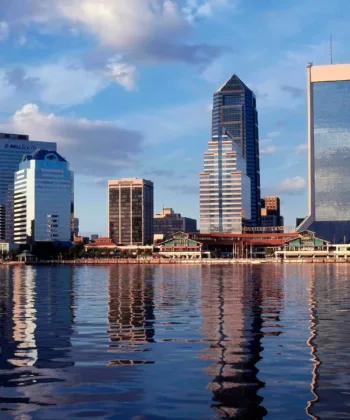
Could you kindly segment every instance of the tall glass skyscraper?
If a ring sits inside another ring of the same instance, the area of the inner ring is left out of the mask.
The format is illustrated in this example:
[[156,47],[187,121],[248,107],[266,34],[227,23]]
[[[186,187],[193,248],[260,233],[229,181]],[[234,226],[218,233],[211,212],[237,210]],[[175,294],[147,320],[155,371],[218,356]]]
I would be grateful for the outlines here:
[[19,165],[24,155],[32,153],[39,149],[48,149],[56,152],[56,143],[50,142],[30,141],[28,136],[24,135],[4,133],[0,133],[0,240],[5,239],[13,243],[13,192],[15,172],[19,169]]
[[254,226],[260,226],[260,173],[259,150],[258,115],[256,107],[256,100],[255,95],[242,81],[237,75],[233,75],[221,88],[214,93],[212,117],[212,136],[219,136],[228,134],[238,146],[247,163],[247,174],[250,179],[251,203],[251,224]]
[[336,64],[334,65],[308,66],[308,136],[309,156],[308,161],[309,183],[309,216],[298,226],[297,231],[308,229],[314,231],[317,236],[335,243],[350,242],[350,102],[350,64]]

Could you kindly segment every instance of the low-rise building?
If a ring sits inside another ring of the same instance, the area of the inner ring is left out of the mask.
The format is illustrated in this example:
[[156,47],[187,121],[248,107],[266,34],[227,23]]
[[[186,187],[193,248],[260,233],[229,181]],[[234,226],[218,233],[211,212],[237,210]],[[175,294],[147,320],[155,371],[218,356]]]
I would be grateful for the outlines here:
[[[261,227],[282,227],[284,224],[284,219],[282,215],[281,217],[280,210],[280,201],[279,197],[275,196],[267,196],[263,199],[261,199]],[[283,233],[283,228],[282,231]]]
[[0,255],[10,253],[8,252],[14,249],[16,249],[19,247],[14,244],[7,241],[0,241]]
[[180,213],[175,213],[172,208],[167,207],[163,207],[161,213],[154,214],[153,222],[154,240],[156,235],[163,235],[164,240],[169,238],[177,232],[181,231],[190,232],[197,232],[197,221],[194,219],[182,216]]
[[85,244],[85,249],[86,251],[93,250],[110,250],[112,251],[116,249],[116,245],[110,238],[106,237],[100,237],[102,238],[97,238],[95,242],[93,242]]
[[172,258],[202,258],[202,243],[194,240],[190,238],[190,234],[183,232],[177,232],[169,239],[160,244],[160,249],[159,254],[161,257]]
[[[258,258],[282,258],[305,256],[327,256],[329,252],[329,243],[319,238],[316,238],[314,233],[309,231],[285,233],[266,233],[248,234],[212,233],[208,234],[177,232],[171,239],[167,240],[160,244],[160,256],[173,258],[176,257],[205,257],[209,256],[224,257],[228,257],[237,259]],[[350,244],[349,246],[349,255],[350,253]]]

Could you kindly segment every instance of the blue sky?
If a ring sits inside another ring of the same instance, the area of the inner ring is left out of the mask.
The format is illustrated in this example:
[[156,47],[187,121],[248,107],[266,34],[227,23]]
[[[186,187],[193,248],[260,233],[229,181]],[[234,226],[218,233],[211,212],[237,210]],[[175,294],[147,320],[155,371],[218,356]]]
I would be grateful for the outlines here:
[[188,216],[197,218],[199,213],[198,176],[203,164],[203,155],[210,137],[212,93],[234,73],[256,92],[259,116],[262,194],[280,194],[286,224],[295,225],[295,218],[307,215],[306,84],[306,63],[325,64],[330,62],[329,37],[333,35],[334,62],[350,62],[347,41],[350,37],[350,2],[343,0],[173,0],[23,0],[3,1],[0,10],[0,130],[27,133],[34,140],[57,141],[59,152],[69,160],[75,173],[75,207],[82,234],[107,233],[107,179],[134,176],[150,179],[155,183],[155,212],[164,204]]

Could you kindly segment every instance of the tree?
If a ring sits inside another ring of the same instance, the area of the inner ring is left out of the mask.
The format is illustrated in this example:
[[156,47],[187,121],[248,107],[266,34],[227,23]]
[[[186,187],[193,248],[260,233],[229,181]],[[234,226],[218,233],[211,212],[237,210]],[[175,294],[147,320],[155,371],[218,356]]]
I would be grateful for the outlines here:
[[221,254],[219,250],[217,249],[216,248],[213,252],[213,254],[212,254],[214,258],[220,258]]
[[145,252],[145,256],[152,256],[153,254],[153,253],[152,249],[146,249]]

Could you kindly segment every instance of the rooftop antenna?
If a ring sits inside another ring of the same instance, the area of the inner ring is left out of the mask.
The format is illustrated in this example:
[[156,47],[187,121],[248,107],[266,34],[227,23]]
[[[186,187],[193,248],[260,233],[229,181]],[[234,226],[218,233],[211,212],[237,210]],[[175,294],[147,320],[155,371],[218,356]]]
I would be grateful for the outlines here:
[[330,63],[333,64],[333,46],[332,35],[330,35]]

